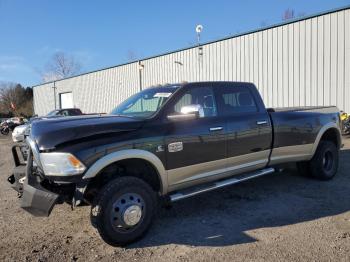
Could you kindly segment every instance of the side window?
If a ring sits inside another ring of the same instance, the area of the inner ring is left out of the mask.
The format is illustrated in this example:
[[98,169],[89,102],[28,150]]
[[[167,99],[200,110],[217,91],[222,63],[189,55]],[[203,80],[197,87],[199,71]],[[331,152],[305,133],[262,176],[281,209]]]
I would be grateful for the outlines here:
[[211,87],[197,87],[191,89],[184,94],[177,102],[174,107],[173,111],[177,113],[181,113],[181,108],[184,106],[192,105],[196,105],[200,106],[200,113],[200,117],[207,117],[216,116],[217,114],[217,110],[215,101],[213,91]]
[[242,87],[223,87],[218,90],[218,95],[217,100],[220,111],[223,115],[229,115],[237,113],[242,113],[257,112],[258,108],[251,92],[248,88]]

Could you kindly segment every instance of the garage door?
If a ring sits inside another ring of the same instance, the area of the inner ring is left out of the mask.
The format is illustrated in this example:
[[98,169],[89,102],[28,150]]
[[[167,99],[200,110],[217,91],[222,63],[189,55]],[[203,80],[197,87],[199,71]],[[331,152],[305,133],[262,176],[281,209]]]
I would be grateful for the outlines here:
[[61,109],[68,108],[74,108],[73,96],[72,92],[68,92],[66,93],[61,93],[60,96],[60,107]]

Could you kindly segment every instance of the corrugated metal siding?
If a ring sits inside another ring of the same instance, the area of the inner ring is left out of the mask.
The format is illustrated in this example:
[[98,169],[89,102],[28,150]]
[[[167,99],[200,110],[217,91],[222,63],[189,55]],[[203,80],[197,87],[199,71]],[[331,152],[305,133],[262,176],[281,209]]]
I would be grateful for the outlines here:
[[[350,8],[319,16],[212,43],[202,46],[202,56],[198,55],[198,48],[192,48],[140,61],[144,67],[141,72],[143,88],[168,83],[188,81],[248,81],[256,84],[265,102],[268,107],[323,105],[336,105],[341,109],[350,113]],[[85,112],[108,112],[117,104],[135,92],[139,91],[139,70],[138,63],[133,63],[55,82],[57,89],[57,102],[59,106],[58,93],[72,91],[75,104]],[[47,97],[52,91],[46,84],[34,88],[36,113],[43,114],[52,109],[54,104],[52,100],[47,102],[40,97]]]
[[[74,105],[86,113],[107,113],[127,97],[139,91],[138,63],[134,63],[123,66],[107,69],[93,73],[67,79],[56,81],[56,93],[57,109],[59,106],[59,93],[72,92],[73,96]],[[45,115],[54,108],[53,83],[39,86],[34,88],[34,102],[36,115]],[[46,96],[50,98],[50,100],[45,100]]]
[[39,116],[47,114],[47,113],[55,108],[54,96],[53,83],[47,83],[49,84],[44,84],[39,87],[35,88],[34,89],[33,95],[34,103],[34,110],[35,114],[39,115]]

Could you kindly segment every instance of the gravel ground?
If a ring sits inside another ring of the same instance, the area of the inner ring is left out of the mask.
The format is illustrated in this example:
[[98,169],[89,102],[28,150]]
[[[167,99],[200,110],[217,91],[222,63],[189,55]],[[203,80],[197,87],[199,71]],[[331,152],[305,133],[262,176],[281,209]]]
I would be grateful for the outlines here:
[[350,139],[344,139],[345,146],[342,151],[338,175],[332,181],[322,182],[299,176],[294,168],[279,174],[274,174],[220,190],[208,193],[174,204],[170,210],[162,209],[149,232],[144,239],[125,248],[114,248],[104,243],[89,222],[89,207],[82,207],[72,211],[68,205],[57,205],[49,218],[35,218],[19,208],[16,192],[11,189],[6,179],[13,165],[9,149],[12,144],[9,138],[0,137],[0,256],[0,261],[90,261],[94,260],[109,261],[113,260],[124,261],[250,261],[350,261]]

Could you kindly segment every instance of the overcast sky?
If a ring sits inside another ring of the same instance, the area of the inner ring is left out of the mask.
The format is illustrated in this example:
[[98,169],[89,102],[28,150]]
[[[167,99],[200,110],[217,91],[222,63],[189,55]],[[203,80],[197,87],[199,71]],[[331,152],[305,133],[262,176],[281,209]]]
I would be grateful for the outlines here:
[[7,81],[18,82],[26,86],[31,86],[40,83],[39,71],[43,69],[54,52],[63,51],[73,55],[82,63],[82,72],[90,71],[126,62],[132,57],[137,59],[193,45],[196,41],[195,28],[196,24],[202,24],[204,28],[202,38],[204,42],[209,41],[255,29],[264,24],[269,25],[281,22],[284,11],[289,8],[294,10],[296,16],[303,15],[310,15],[340,7],[350,5],[350,0],[257,0],[233,1],[215,0],[191,1],[187,0],[165,1],[105,1],[61,0],[57,1],[41,0],[0,0],[0,81]]

